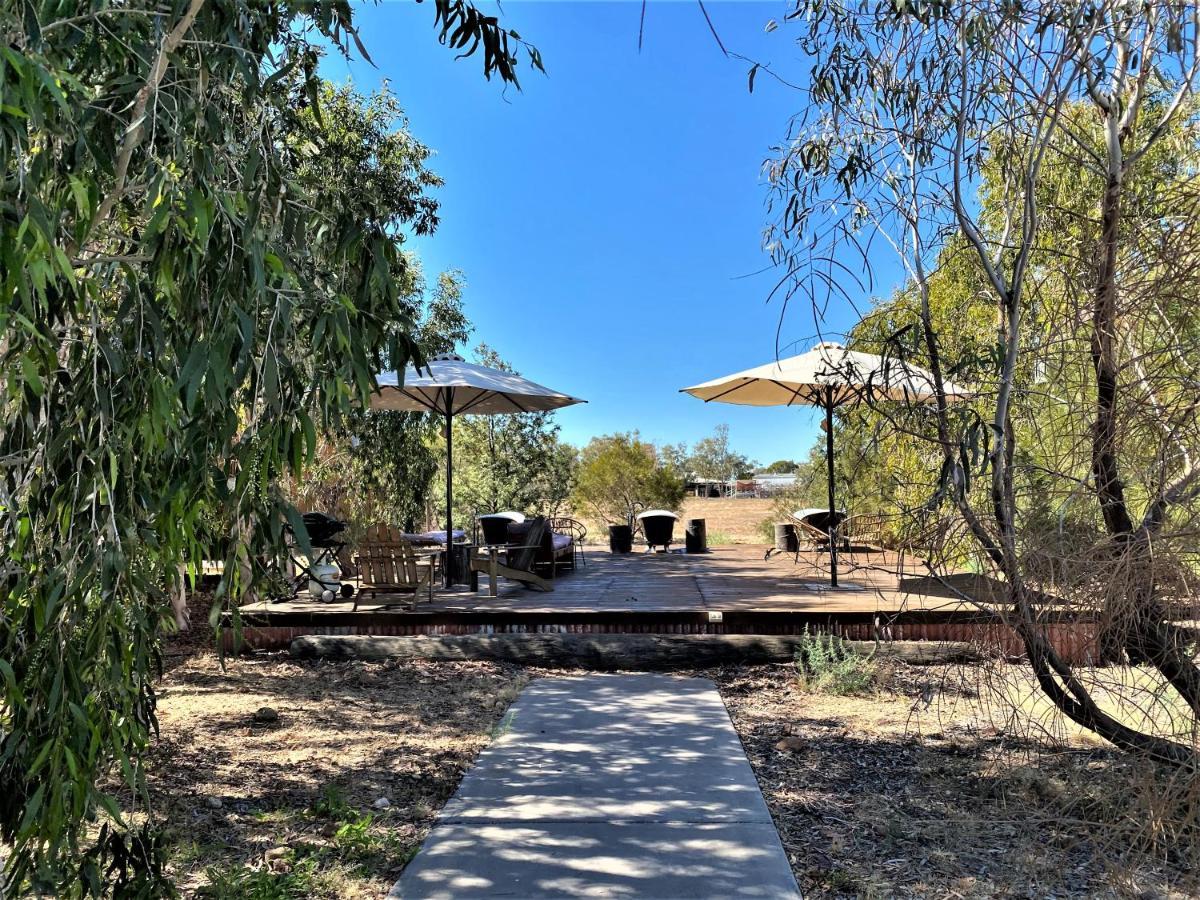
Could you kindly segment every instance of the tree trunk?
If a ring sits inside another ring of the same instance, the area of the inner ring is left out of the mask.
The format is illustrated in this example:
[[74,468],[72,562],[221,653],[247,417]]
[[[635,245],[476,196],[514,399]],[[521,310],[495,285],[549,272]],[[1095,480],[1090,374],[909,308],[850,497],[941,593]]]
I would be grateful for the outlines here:
[[1099,708],[1087,690],[1077,679],[1072,669],[1060,659],[1031,615],[1028,602],[1020,596],[1021,589],[1014,590],[1014,603],[1019,613],[1014,624],[1022,638],[1034,673],[1043,692],[1067,717],[1118,747],[1175,766],[1196,766],[1200,761],[1194,749],[1183,744],[1139,731],[1122,723]]
[[1121,213],[1122,179],[1120,172],[1110,172],[1101,203],[1101,232],[1093,310],[1091,353],[1096,382],[1096,417],[1093,426],[1092,456],[1096,491],[1108,532],[1114,536],[1132,534],[1133,525],[1125,499],[1116,450],[1117,428],[1118,367],[1116,355],[1117,293],[1116,276],[1119,222]]
[[1114,540],[1116,551],[1131,561],[1131,587],[1126,597],[1110,598],[1115,632],[1132,664],[1149,663],[1159,670],[1195,712],[1200,713],[1200,672],[1179,630],[1169,623],[1157,597],[1152,550],[1146,537],[1134,535],[1135,528],[1124,492],[1117,449],[1119,373],[1117,354],[1118,305],[1117,266],[1123,183],[1123,174],[1119,164],[1110,172],[1101,203],[1101,232],[1093,310],[1091,353],[1096,383],[1096,410],[1092,449],[1095,489],[1107,531]]

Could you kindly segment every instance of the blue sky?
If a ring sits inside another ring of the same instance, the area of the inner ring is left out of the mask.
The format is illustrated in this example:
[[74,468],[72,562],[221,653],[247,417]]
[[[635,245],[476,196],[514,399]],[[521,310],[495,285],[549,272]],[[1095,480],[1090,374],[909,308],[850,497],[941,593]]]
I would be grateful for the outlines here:
[[[804,97],[760,75],[751,94],[747,89],[747,62],[722,57],[695,2],[651,0],[642,52],[636,47],[641,3],[511,0],[503,5],[503,21],[541,49],[548,75],[522,68],[522,92],[483,80],[479,59],[457,60],[434,40],[432,5],[404,1],[357,7],[361,35],[377,66],[328,57],[325,76],[372,91],[386,78],[406,110],[413,134],[436,151],[432,166],[447,182],[440,192],[442,225],[436,235],[413,242],[429,275],[446,268],[462,269],[467,279],[466,305],[476,333],[527,377],[590,401],[559,413],[564,438],[580,445],[594,435],[635,429],[653,442],[694,442],[726,422],[736,449],[762,462],[804,456],[819,433],[815,411],[706,404],[677,392],[679,388],[773,359],[781,306],[765,302],[775,277],[761,248],[767,194],[760,167]],[[767,34],[764,25],[788,11],[782,2],[714,2],[706,5],[726,47],[800,77],[808,70],[786,26]],[[817,330],[810,310],[798,305],[783,322],[780,343],[801,342],[789,352],[807,350]],[[837,308],[828,312],[823,331],[842,332],[855,321],[852,310]]]

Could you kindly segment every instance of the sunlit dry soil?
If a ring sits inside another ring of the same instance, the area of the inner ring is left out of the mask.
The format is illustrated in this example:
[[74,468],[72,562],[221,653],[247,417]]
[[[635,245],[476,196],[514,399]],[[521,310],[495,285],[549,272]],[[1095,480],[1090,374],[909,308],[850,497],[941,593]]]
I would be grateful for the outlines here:
[[1155,814],[1152,785],[1128,759],[1091,740],[1048,741],[1045,720],[1032,724],[997,701],[988,685],[1033,687],[1024,668],[895,667],[877,695],[841,698],[804,692],[789,665],[730,669],[713,672],[753,765],[806,897],[1087,897],[1100,896],[1193,897],[1196,847],[1186,839],[1154,849],[1138,843],[1148,837]]
[[446,801],[526,679],[518,669],[485,663],[402,664],[296,663],[284,656],[228,660],[224,669],[214,655],[198,655],[181,662],[168,673],[160,690],[159,717],[162,736],[148,768],[151,791],[175,844],[173,869],[185,894],[250,895],[249,883],[275,881],[282,885],[279,896],[377,897],[385,892],[424,837],[438,809]]
[[[1155,854],[1135,853],[1154,811],[1143,801],[1152,794],[1128,759],[1074,733],[1048,735],[1043,715],[1034,727],[998,699],[1028,690],[1028,675],[1018,667],[912,667],[896,664],[880,674],[878,691],[867,696],[841,697],[805,692],[791,666],[730,667],[693,673],[715,679],[755,770],[806,897],[997,897],[1186,896],[1192,859],[1176,845],[1160,845]],[[161,686],[159,717],[162,736],[147,766],[152,797],[172,843],[172,870],[186,897],[382,897],[416,849],[440,808],[502,721],[504,711],[529,679],[565,673],[483,663],[296,662],[283,654],[228,660],[226,668],[207,650],[176,648]]]

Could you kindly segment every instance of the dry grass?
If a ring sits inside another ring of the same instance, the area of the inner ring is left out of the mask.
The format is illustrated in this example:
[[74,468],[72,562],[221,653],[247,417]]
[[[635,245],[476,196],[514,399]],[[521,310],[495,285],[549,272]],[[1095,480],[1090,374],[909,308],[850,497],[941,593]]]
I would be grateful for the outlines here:
[[[1197,720],[1183,698],[1171,687],[1157,670],[1147,666],[1109,666],[1097,668],[1078,667],[1076,675],[1086,686],[1100,709],[1124,724],[1144,732],[1165,736],[1184,744],[1195,744]],[[1093,733],[1066,718],[1037,686],[1028,667],[998,666],[990,668],[980,681],[982,690],[986,691],[985,713],[998,720],[1021,722],[1026,731],[1059,742],[1106,746],[1105,742]]]
[[[732,667],[696,673],[716,680],[755,770],[802,888],[808,897],[1182,896],[1193,851],[1159,844],[1158,863],[1140,842],[1149,812],[1139,807],[1139,769],[1124,757],[1049,718],[1022,666],[916,668],[885,662],[879,690],[866,696],[837,697],[805,692],[791,666]],[[481,663],[299,663],[281,654],[230,660],[226,669],[206,650],[175,645],[158,710],[163,737],[146,767],[157,810],[173,842],[172,871],[187,898],[380,897],[397,876],[518,692],[530,677],[554,677],[563,673]],[[262,706],[276,711],[277,721],[255,720]],[[386,811],[371,808],[380,796],[391,801]],[[1023,700],[1012,714],[1003,698]]]
[[[984,675],[979,669],[897,667],[889,680],[892,689],[870,697],[833,697],[803,692],[789,666],[727,669],[714,674],[757,775],[804,893],[810,897],[1079,897],[1112,896],[1181,897],[1194,885],[1194,847],[1159,848],[1159,863],[1137,840],[1145,837],[1138,788],[1144,775],[1128,758],[1090,742],[1045,743],[1027,738],[1028,730],[993,722],[994,704],[976,689]],[[1025,677],[1024,670],[1010,666],[1007,682],[1014,686]]]
[[[186,896],[249,897],[377,897],[386,891],[423,839],[438,809],[443,805],[526,680],[519,669],[486,663],[300,663],[281,655],[229,660],[225,670],[212,654],[183,658],[166,676],[160,692],[159,717],[163,737],[148,764],[150,790],[174,844],[173,873]],[[266,706],[279,717],[271,722],[255,714]],[[391,805],[383,811],[371,806],[385,796]]]
[[770,499],[744,498],[699,498],[691,497],[684,500],[681,513],[681,527],[685,527],[687,519],[704,518],[710,545],[715,546],[719,543],[713,540],[715,535],[724,539],[721,543],[746,544],[761,544],[765,541],[759,524],[772,515],[774,501]]
[[[682,545],[687,520],[694,518],[705,518],[709,546],[719,546],[725,544],[764,544],[764,537],[759,525],[772,515],[774,500],[751,498],[707,498],[685,497],[680,509],[680,518],[676,525],[674,537]],[[592,520],[582,513],[574,513],[587,527],[589,543],[606,545],[608,540],[607,525]]]

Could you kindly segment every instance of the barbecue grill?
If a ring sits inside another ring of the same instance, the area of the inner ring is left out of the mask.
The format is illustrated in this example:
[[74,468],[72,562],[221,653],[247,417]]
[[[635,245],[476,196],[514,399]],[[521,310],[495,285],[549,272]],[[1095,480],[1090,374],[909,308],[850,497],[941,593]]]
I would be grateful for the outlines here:
[[325,549],[344,546],[344,542],[336,537],[347,528],[347,524],[324,513],[317,512],[303,514],[302,518],[312,547]]
[[[307,584],[314,597],[313,584],[326,588],[320,594],[320,599],[330,601],[335,598],[334,586],[339,583],[330,579],[333,572],[340,572],[336,559],[347,544],[341,536],[348,524],[319,511],[303,514],[302,518],[313,554],[309,559],[297,553],[298,547],[295,531],[290,525],[285,526],[289,539],[289,554],[294,570],[291,599],[296,597]],[[343,598],[352,596],[354,589],[350,583],[340,583],[338,590]]]

